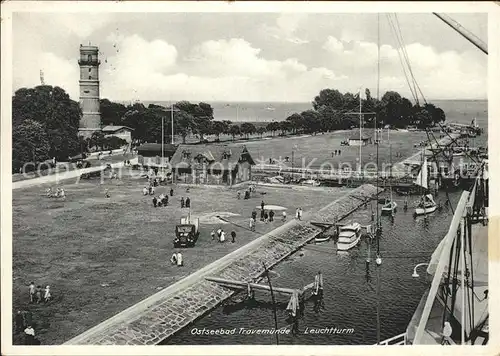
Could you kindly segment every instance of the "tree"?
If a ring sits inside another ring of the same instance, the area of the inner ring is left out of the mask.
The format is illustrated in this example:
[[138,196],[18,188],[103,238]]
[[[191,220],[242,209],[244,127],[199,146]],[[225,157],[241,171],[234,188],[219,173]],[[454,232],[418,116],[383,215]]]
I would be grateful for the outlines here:
[[121,125],[123,117],[127,111],[127,107],[120,103],[111,102],[110,100],[106,99],[100,99],[100,107],[101,119],[102,125]]
[[181,111],[174,112],[174,127],[175,133],[179,134],[182,138],[182,143],[185,144],[187,135],[191,132],[191,129],[194,125],[195,118],[189,113],[181,110]]
[[314,98],[313,105],[314,110],[318,110],[321,106],[329,106],[338,109],[344,107],[344,96],[338,90],[330,89],[324,89],[320,91],[319,95]]
[[313,133],[315,134],[321,130],[321,115],[316,111],[312,110],[303,111],[300,115],[302,119],[302,123],[304,131],[304,132],[309,133]]
[[101,131],[95,131],[97,132],[93,132],[90,138],[90,144],[98,149],[104,150],[105,136],[103,132]]
[[241,131],[239,126],[237,125],[232,125],[229,130],[229,134],[231,134],[233,142],[235,140],[235,136],[241,134]]
[[295,135],[297,133],[299,129],[303,128],[304,124],[303,118],[301,114],[295,113],[287,117],[285,121],[289,123],[289,124],[286,129],[292,129],[290,130],[291,132],[292,130]]
[[14,126],[12,134],[12,164],[13,172],[17,172],[21,168],[27,163],[31,162],[36,166],[38,162],[43,162],[49,158],[50,146],[48,136],[42,124],[33,120],[27,119],[21,123]]
[[280,130],[279,129],[279,122],[277,122],[273,121],[266,125],[266,130],[270,132],[271,132],[272,136],[275,136],[276,131]]
[[257,128],[257,132],[259,135],[261,139],[263,135],[266,131],[267,131],[265,127],[261,126],[262,127]]
[[253,134],[257,131],[256,130],[255,126],[251,123],[246,122],[242,124],[240,130],[243,135],[248,139],[249,137],[249,135]]
[[12,113],[13,129],[27,120],[31,120],[40,123],[48,138],[48,142],[50,146],[49,156],[62,160],[80,151],[78,132],[79,124],[82,113],[78,103],[70,99],[69,95],[61,88],[44,85],[33,88],[22,88],[16,91],[12,99]]
[[209,104],[202,102],[198,104],[194,104],[187,101],[182,101],[175,104],[176,108],[187,113],[191,115],[194,119],[191,124],[190,130],[199,137],[200,141],[204,141],[204,135],[210,133],[210,124],[213,119],[213,108]]
[[220,139],[220,134],[227,132],[229,128],[229,125],[227,121],[213,121],[211,127],[211,133],[215,135],[218,142]]

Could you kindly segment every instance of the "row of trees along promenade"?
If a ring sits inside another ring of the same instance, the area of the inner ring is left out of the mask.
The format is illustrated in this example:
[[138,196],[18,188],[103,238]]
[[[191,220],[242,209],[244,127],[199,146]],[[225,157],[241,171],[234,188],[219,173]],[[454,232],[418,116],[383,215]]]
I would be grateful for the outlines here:
[[[118,138],[106,137],[100,132],[96,133],[90,138],[84,139],[78,136],[79,121],[82,114],[78,102],[72,100],[62,88],[44,85],[31,88],[22,88],[16,91],[12,99],[13,147],[12,168],[15,173],[27,162],[42,162],[53,157],[60,161],[64,161],[71,156],[94,149],[114,149],[123,145],[124,141]],[[237,124],[227,120],[216,120],[212,106],[205,102],[195,103],[181,101],[174,104],[174,131],[185,143],[187,137],[194,137],[200,142],[206,142],[206,136],[215,136],[215,142],[220,141],[221,135],[228,135],[233,141],[238,137],[244,140],[257,133],[261,137],[266,133],[272,136],[280,135],[315,134],[359,127],[359,117],[346,114],[359,111],[359,94],[343,93],[334,89],[322,89],[312,102],[312,109],[293,114],[281,121],[258,123],[245,122]],[[432,127],[446,119],[443,110],[431,104],[420,105],[411,103],[408,99],[393,91],[386,92],[380,100],[372,97],[367,88],[364,97],[361,101],[362,112],[373,112],[377,115],[367,115],[362,122],[364,127],[388,125],[395,128],[405,128],[411,125],[421,129]],[[133,129],[132,136],[135,143],[152,142],[161,142],[162,117],[169,124],[171,108],[153,104],[146,106],[141,103],[126,105],[106,99],[101,99],[102,125],[123,125]],[[166,142],[170,142],[170,130],[166,129],[164,133]]]

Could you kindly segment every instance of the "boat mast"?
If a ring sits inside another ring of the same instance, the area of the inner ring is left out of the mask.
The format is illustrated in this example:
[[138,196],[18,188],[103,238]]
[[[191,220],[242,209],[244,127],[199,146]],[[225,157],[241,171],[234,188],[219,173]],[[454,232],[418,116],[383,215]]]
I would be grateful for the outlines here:
[[360,173],[362,173],[362,148],[363,144],[362,135],[362,104],[361,93],[362,87],[360,87],[359,92],[359,110],[360,130],[360,142],[359,157]]

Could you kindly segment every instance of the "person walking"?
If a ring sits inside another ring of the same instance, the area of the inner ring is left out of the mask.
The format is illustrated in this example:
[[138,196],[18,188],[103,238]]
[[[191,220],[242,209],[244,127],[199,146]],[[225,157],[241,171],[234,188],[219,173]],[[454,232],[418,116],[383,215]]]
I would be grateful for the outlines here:
[[301,220],[302,218],[302,208],[299,207],[298,212],[298,219]]
[[267,219],[269,219],[269,215],[267,211],[264,211],[264,222],[268,223],[266,222],[270,221]]
[[299,219],[299,208],[296,209],[295,218],[298,219]]
[[265,205],[265,204],[263,200],[262,200],[261,205],[261,209],[263,212]]
[[269,215],[269,221],[272,222],[275,220],[273,219],[275,214],[273,210],[270,210]]
[[171,188],[170,191],[170,196],[173,196],[174,192],[173,188]]
[[35,282],[30,282],[29,289],[29,293],[30,303],[33,303],[35,298],[36,289],[34,283]]
[[255,231],[255,220],[252,216],[249,221],[249,227],[250,231]]
[[241,198],[241,191],[237,191],[237,199],[240,200]]
[[231,232],[231,242],[234,243],[235,243],[236,233],[234,230]]
[[181,208],[184,208],[185,206],[185,202],[184,197],[181,197],[181,202],[180,200],[181,204]]
[[190,199],[191,198],[187,197],[185,202],[185,206],[186,208],[190,208]]
[[254,210],[253,210],[251,215],[253,220],[256,220],[257,214],[258,213]]
[[285,222],[287,218],[287,214],[286,211],[283,211],[282,214],[282,221]]
[[46,303],[52,299],[52,296],[50,290],[50,286],[47,285],[45,289],[44,298],[44,302]]
[[225,233],[222,229],[221,231],[220,236],[220,242],[223,243],[224,243],[225,239]]
[[36,288],[35,295],[37,305],[38,304],[41,302],[42,298],[42,290],[40,285],[39,284]]
[[172,265],[176,265],[177,263],[177,253],[176,255],[175,251],[171,257],[170,261]]
[[215,230],[213,229],[212,228],[211,235],[212,240],[215,240]]
[[181,253],[182,252],[178,252],[176,258],[177,266],[179,267],[183,266],[183,257]]

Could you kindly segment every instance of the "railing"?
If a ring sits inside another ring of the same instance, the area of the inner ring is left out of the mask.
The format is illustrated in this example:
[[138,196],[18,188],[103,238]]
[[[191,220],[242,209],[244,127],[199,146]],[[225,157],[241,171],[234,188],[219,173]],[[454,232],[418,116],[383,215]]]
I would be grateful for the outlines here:
[[334,176],[340,178],[377,178],[377,174],[379,178],[405,178],[403,177],[412,178],[405,172],[386,172],[366,171],[361,173],[357,171],[348,171],[329,169],[318,169],[296,168],[285,167],[276,165],[258,165],[253,168],[253,172],[265,172],[288,173],[314,175],[322,177]]
[[406,336],[407,336],[406,332],[401,334],[400,334],[385,340],[381,341],[378,345],[384,345],[382,346],[393,345],[406,345]]

